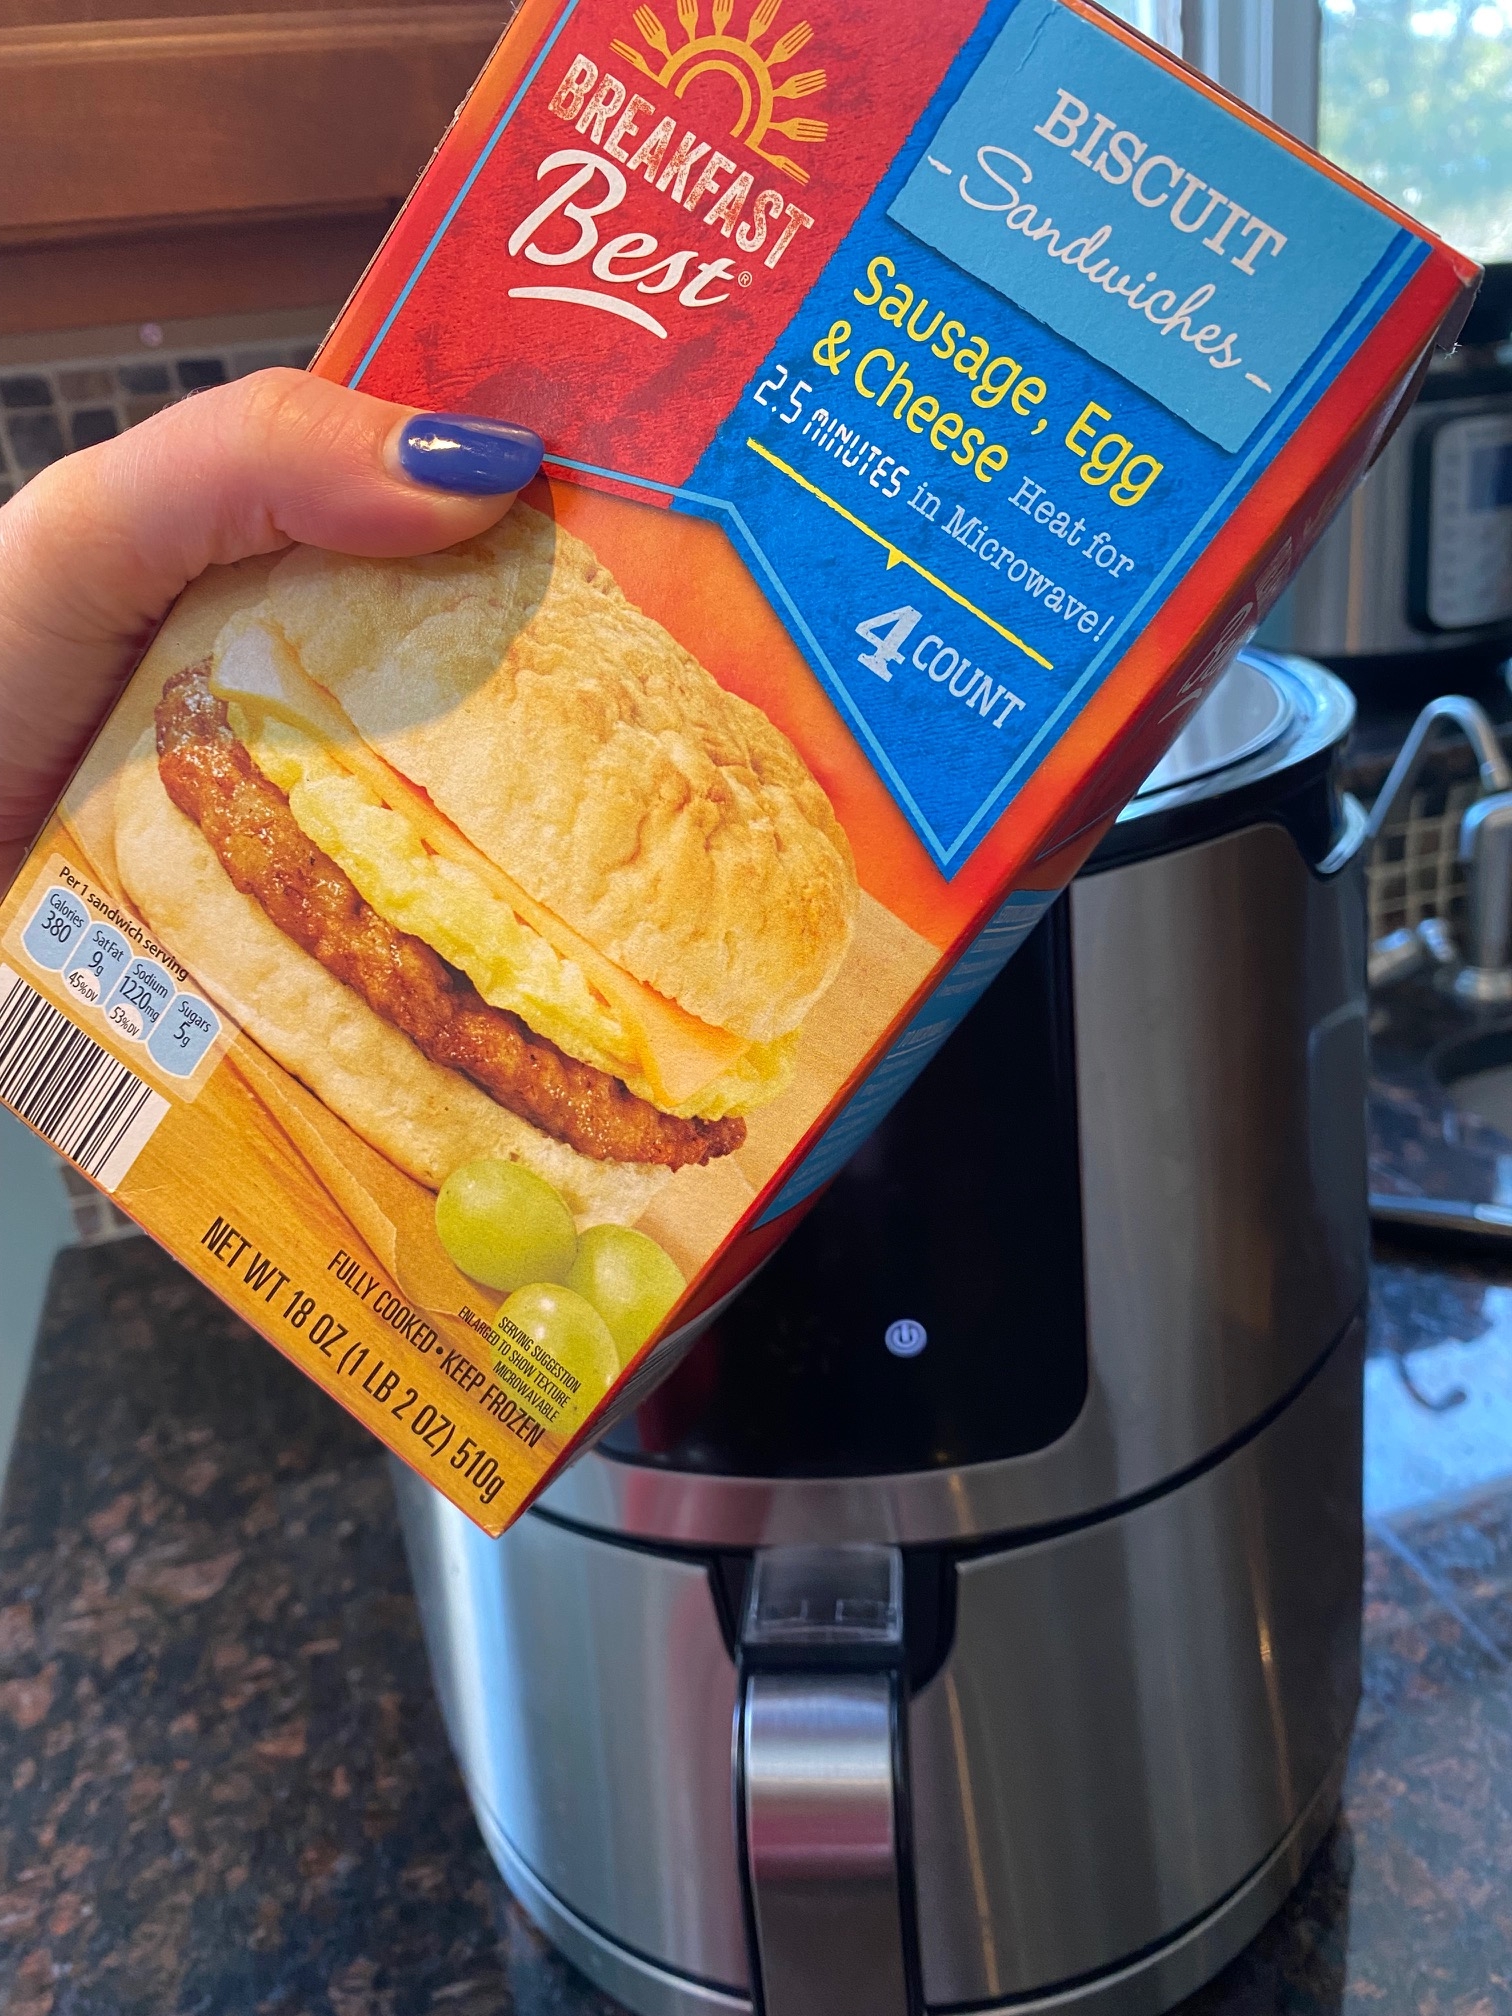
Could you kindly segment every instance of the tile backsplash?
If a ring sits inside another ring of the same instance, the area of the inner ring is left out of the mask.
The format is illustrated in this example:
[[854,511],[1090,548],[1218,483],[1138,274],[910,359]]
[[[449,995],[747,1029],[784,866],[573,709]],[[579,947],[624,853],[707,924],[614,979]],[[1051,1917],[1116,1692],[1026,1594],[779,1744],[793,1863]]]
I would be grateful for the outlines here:
[[[138,332],[99,332],[102,338],[115,337],[117,348],[87,355],[70,354],[81,346],[77,332],[50,342],[46,335],[33,339],[37,361],[0,359],[0,504],[41,469],[65,455],[114,436],[167,405],[201,390],[273,365],[307,366],[328,324],[329,316],[310,316],[307,330],[273,336],[252,317],[219,325],[146,325]],[[120,340],[129,334],[137,339],[128,350]]]

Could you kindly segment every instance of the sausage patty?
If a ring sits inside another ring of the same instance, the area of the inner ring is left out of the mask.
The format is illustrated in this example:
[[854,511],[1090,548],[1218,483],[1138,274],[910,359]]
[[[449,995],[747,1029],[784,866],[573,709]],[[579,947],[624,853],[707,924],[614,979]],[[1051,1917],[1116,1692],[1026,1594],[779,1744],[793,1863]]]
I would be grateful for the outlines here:
[[210,691],[206,662],[171,676],[155,714],[159,772],[172,803],[199,827],[238,890],[254,898],[279,928],[438,1064],[462,1072],[512,1112],[592,1159],[659,1164],[673,1169],[705,1163],[736,1150],[745,1139],[745,1120],[734,1116],[712,1121],[665,1115],[609,1073],[570,1057],[514,1014],[486,1003],[468,978],[417,938],[393,928],[365,901],[347,875],[302,833],[282,792],[262,775],[232,731],[225,705]]

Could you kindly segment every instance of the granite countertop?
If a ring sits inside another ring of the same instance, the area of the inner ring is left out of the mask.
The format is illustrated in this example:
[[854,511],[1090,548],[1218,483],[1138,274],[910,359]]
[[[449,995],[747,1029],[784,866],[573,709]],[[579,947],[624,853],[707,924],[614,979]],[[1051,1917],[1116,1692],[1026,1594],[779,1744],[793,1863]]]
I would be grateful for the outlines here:
[[1460,1104],[1448,1079],[1492,1067],[1512,1055],[1512,1023],[1505,1005],[1472,1015],[1440,989],[1427,972],[1372,998],[1370,1068],[1367,1103],[1370,1204],[1373,1221],[1385,1227],[1427,1222],[1503,1237],[1512,1264],[1512,1199],[1509,1195],[1512,1140],[1493,1120]]
[[[0,2007],[10,2016],[251,2016],[614,2016],[615,2009],[545,1945],[504,1891],[475,1830],[432,1697],[383,1457],[364,1433],[145,1239],[62,1254],[54,1278],[0,1528],[0,1875]],[[1288,1906],[1184,2016],[1277,2011],[1489,2016],[1512,2000],[1512,1489],[1503,1484],[1426,1515],[1398,1512],[1372,1522],[1366,1614],[1366,1687],[1344,1812]],[[1512,1338],[1512,1297],[1486,1272],[1397,1256],[1377,1260],[1373,1343],[1380,1376],[1438,1339]]]
[[383,1454],[364,1431],[145,1238],[60,1255],[22,1416],[0,1531],[0,1786],[0,2010],[16,2016],[402,2016],[438,2010],[448,2016],[608,2016],[613,2010],[544,1945],[503,1891],[473,1823],[432,1696]]

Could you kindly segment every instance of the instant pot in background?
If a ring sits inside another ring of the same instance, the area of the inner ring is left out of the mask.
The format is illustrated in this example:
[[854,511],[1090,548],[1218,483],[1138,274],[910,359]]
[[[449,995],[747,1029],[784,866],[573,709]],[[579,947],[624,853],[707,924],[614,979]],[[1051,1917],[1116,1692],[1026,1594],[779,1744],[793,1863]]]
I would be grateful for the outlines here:
[[1434,363],[1416,403],[1312,553],[1261,634],[1269,645],[1308,653],[1345,673],[1362,694],[1376,684],[1389,691],[1415,679],[1427,691],[1470,682],[1512,656],[1512,342],[1512,264],[1491,265],[1454,353]]
[[1359,1687],[1361,1310],[1366,1286],[1362,818],[1333,776],[1354,709],[1344,686],[1315,666],[1248,652],[1231,669],[1081,875],[799,1229],[649,1400],[574,1464],[501,1541],[490,1541],[411,1471],[395,1473],[435,1680],[489,1849],[526,1908],[588,1975],[647,2016],[762,2010],[765,2016],[918,2016],[925,2010],[1159,2011],[1213,1973],[1274,1910],[1331,1822]]

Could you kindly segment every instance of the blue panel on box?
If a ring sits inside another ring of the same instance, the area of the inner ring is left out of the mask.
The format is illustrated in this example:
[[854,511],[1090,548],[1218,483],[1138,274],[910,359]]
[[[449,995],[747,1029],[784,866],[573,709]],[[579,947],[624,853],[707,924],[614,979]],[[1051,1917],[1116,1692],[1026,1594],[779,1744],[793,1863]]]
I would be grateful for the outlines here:
[[1056,0],[1022,0],[945,116],[888,213],[895,222],[1138,386],[1226,450],[1239,449],[1280,401],[1298,372],[1401,230],[1390,218]]

